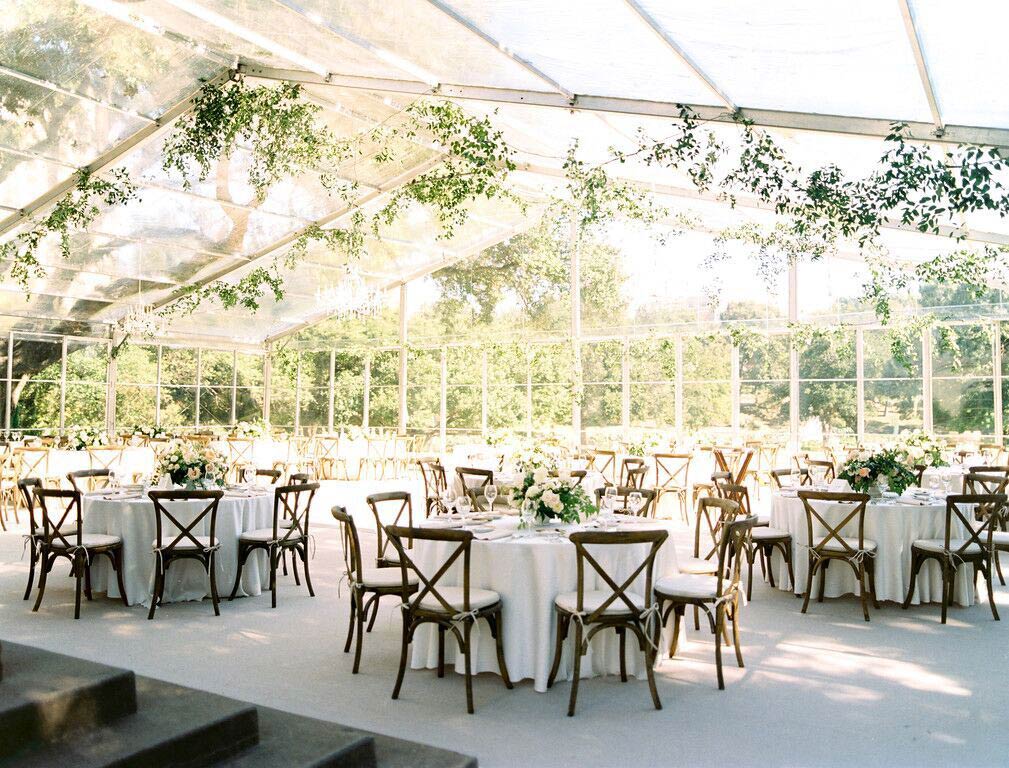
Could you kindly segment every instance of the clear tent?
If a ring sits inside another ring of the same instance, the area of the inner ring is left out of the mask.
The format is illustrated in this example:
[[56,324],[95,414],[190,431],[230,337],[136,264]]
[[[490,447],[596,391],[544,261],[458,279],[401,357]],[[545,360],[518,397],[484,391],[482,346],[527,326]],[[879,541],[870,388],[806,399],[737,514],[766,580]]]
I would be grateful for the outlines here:
[[[42,257],[48,275],[32,282],[29,298],[8,277],[0,285],[0,330],[108,337],[113,325],[137,299],[161,305],[184,288],[218,279],[235,280],[283,251],[311,223],[337,227],[348,211],[310,173],[278,184],[261,203],[244,181],[241,151],[190,190],[160,168],[161,142],[202,82],[238,70],[255,82],[300,81],[335,133],[351,136],[389,119],[416,98],[452,98],[474,114],[490,114],[518,152],[521,171],[513,176],[514,190],[531,204],[526,212],[480,203],[455,238],[444,240],[432,218],[418,210],[370,241],[362,268],[370,283],[386,289],[417,280],[534,225],[546,195],[562,183],[561,165],[571,138],[578,138],[585,158],[602,158],[611,146],[629,146],[639,127],[658,136],[683,102],[728,134],[733,111],[769,127],[798,161],[819,164],[828,159],[855,173],[869,168],[892,121],[906,121],[917,138],[1009,145],[1009,109],[992,97],[1009,57],[995,36],[1002,5],[978,1],[990,23],[970,34],[992,37],[988,45],[972,40],[968,57],[963,26],[978,16],[936,1],[815,3],[784,0],[762,3],[667,3],[656,0],[566,0],[558,2],[449,0],[57,0],[43,3],[7,0],[0,31],[0,233],[9,238],[31,214],[44,213],[77,168],[127,167],[140,185],[141,201],[102,214],[88,232],[75,235],[69,260],[50,242]],[[171,324],[170,337],[184,343],[256,350],[326,316],[317,301],[318,288],[341,279],[341,259],[318,247],[289,279],[287,297],[254,313],[204,308]],[[674,211],[698,212],[708,226],[774,217],[746,198],[733,210],[722,201],[699,198],[685,179],[630,162],[620,173],[654,191]],[[396,185],[438,162],[438,151],[417,143],[396,167],[361,161],[340,170],[376,206]],[[893,252],[913,261],[952,246],[948,238],[923,235],[894,224],[885,237]],[[973,215],[960,222],[980,242],[1006,243],[1009,222]]]

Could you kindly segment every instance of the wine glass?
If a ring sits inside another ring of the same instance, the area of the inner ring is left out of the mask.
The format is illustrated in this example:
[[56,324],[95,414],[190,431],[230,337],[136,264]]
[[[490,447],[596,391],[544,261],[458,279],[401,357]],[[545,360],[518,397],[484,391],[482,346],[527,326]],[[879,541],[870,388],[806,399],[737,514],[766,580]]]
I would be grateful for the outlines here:
[[118,489],[120,485],[120,478],[118,474],[115,469],[110,469],[108,476],[108,484],[110,488],[114,489]]
[[939,474],[933,472],[928,475],[928,487],[932,496],[938,496],[941,483],[941,478]]
[[951,475],[951,470],[947,467],[945,467],[940,470],[940,478],[944,491],[947,495],[950,493],[952,480]]
[[616,503],[617,493],[616,488],[612,486],[608,486],[604,491],[603,501],[611,514],[616,507]]
[[627,505],[629,510],[636,516],[644,504],[644,501],[641,493],[637,491],[632,491],[627,498]]
[[519,524],[519,534],[523,537],[528,536],[535,519],[534,510],[534,502],[529,499],[524,499],[520,507]]
[[881,496],[885,503],[887,497],[887,493],[889,489],[889,480],[887,476],[880,474],[877,479],[877,484],[881,492]]
[[490,514],[493,514],[494,503],[498,495],[498,487],[492,483],[484,486],[484,495],[488,502]]
[[250,466],[246,466],[243,470],[242,476],[245,484],[247,488],[251,488],[255,480],[256,476],[256,470]]
[[461,495],[455,501],[456,509],[462,517],[464,526],[469,524],[469,516],[472,509],[472,505],[471,500],[468,495]]
[[440,498],[442,509],[446,515],[451,514],[454,505],[455,497],[453,493],[449,488],[445,488],[441,493]]

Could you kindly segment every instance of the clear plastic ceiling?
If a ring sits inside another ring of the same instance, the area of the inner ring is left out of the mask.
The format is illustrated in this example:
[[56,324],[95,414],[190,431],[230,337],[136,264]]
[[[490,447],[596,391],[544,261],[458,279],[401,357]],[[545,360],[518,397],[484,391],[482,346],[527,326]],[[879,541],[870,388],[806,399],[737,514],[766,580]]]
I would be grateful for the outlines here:
[[[306,84],[305,95],[323,107],[328,127],[341,136],[366,131],[404,108],[423,87],[494,89],[496,96],[482,101],[471,92],[458,102],[474,114],[493,114],[525,168],[513,177],[516,192],[530,201],[525,213],[506,203],[476,203],[467,224],[449,241],[426,210],[413,210],[370,242],[362,270],[374,285],[392,287],[477,252],[536,222],[546,193],[559,184],[564,152],[576,136],[586,157],[603,157],[611,146],[630,146],[639,127],[660,136],[665,120],[646,114],[679,103],[729,110],[773,111],[779,140],[804,164],[832,162],[853,173],[864,173],[879,155],[879,137],[806,131],[807,117],[828,115],[861,127],[896,120],[976,130],[978,137],[1009,136],[1009,102],[995,97],[1009,63],[999,32],[1009,20],[1009,7],[995,0],[966,2],[849,0],[811,3],[804,0],[673,2],[655,0],[0,0],[0,225],[9,237],[20,231],[21,208],[46,211],[37,201],[83,166],[109,153],[140,185],[141,201],[103,212],[86,233],[74,235],[69,259],[48,241],[40,256],[48,276],[33,281],[29,298],[9,278],[0,284],[0,328],[105,335],[132,302],[165,302],[185,287],[215,279],[235,280],[284,252],[294,234],[315,221],[339,227],[343,208],[312,173],[283,181],[259,202],[245,180],[248,156],[240,151],[189,190],[160,167],[166,131],[154,122],[197,91],[201,82],[241,65],[330,76],[340,85]],[[257,313],[216,311],[212,304],[172,323],[171,334],[212,342],[254,344],[326,316],[318,295],[341,278],[342,258],[316,246],[288,282],[288,296],[279,304],[267,299]],[[697,211],[710,227],[743,220],[770,220],[770,214],[746,203],[733,211],[719,201],[699,200],[676,174],[628,163],[620,172],[665,194],[673,211]],[[405,147],[398,165],[359,160],[339,169],[379,206],[397,179],[437,161],[436,150],[418,144]],[[912,261],[949,246],[938,238],[895,231],[886,233],[891,250]],[[601,112],[532,105],[524,94],[597,99]],[[976,216],[962,222],[991,240],[1009,240],[1009,225],[998,218]],[[623,102],[618,111],[605,109],[606,99]],[[393,81],[379,92],[377,78]]]

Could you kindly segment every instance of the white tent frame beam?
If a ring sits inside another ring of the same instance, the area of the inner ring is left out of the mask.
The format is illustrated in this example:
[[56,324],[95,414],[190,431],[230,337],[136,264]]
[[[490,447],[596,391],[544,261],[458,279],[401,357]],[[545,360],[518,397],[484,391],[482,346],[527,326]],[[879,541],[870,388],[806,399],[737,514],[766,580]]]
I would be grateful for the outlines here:
[[668,31],[636,0],[625,0],[627,5],[665,44],[685,66],[689,68],[711,93],[733,113],[738,109],[732,100],[682,47]]
[[[682,107],[693,109],[701,120],[734,124],[740,117],[762,127],[826,132],[835,134],[885,137],[891,133],[893,124],[898,118],[886,119],[762,109],[740,106],[736,114],[712,105],[686,104],[583,94],[577,94],[571,102],[559,93],[442,83],[437,90],[437,95],[446,98],[526,105],[595,112],[605,112],[653,117],[678,118]],[[419,81],[364,77],[331,73],[324,78],[308,71],[266,67],[240,60],[238,67],[240,72],[251,77],[419,96],[430,94],[430,86]],[[900,121],[906,124],[910,138],[916,140],[949,143],[969,143],[1009,149],[1009,129],[977,126],[945,125],[941,136],[937,136],[935,124],[919,121]]]
[[916,23],[914,11],[911,4],[911,0],[897,0],[903,20],[908,39],[915,61],[922,87],[930,109],[935,127],[936,136],[942,136],[945,129],[933,82],[918,29]]
[[[193,108],[195,99],[206,84],[202,84],[188,96],[169,109],[158,119],[146,125],[120,143],[115,145],[81,169],[95,175],[99,174],[107,170],[123,156],[157,135],[176,119],[190,112]],[[77,174],[72,174],[69,178],[56,185],[14,214],[0,222],[0,238],[24,220],[55,201],[75,187],[77,183]],[[226,81],[232,77],[234,70],[226,69],[206,82],[218,84]]]

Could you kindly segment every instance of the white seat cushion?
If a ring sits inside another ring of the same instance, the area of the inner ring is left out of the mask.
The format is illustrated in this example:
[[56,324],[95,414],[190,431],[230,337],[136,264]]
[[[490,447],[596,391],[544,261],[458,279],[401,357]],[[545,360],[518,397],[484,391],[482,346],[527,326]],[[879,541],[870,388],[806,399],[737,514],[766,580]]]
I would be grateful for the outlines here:
[[655,584],[654,589],[657,594],[668,597],[703,598],[715,599],[717,592],[718,576],[695,574],[680,574],[661,578]]
[[[245,532],[240,535],[240,540],[252,542],[267,542],[273,540],[274,536],[272,528],[263,528]],[[286,529],[278,527],[277,538],[283,540],[286,533]],[[299,540],[303,537],[299,534],[288,537],[287,541]]]
[[[177,550],[193,550],[197,549],[196,545],[188,538],[182,538],[173,548]],[[198,536],[194,536],[199,543],[201,548],[205,550],[211,548],[216,545],[211,543],[210,537]],[[175,535],[164,535],[163,546],[167,546],[175,539]],[[157,540],[152,542],[152,549],[157,548],[158,544]]]
[[[96,548],[109,546],[121,543],[121,538],[113,535],[90,533],[84,533],[81,538],[81,542],[83,546]],[[62,541],[57,539],[52,542],[52,546],[57,549],[64,549],[68,546]],[[76,547],[76,534],[72,537],[68,537],[70,547]]]
[[[396,587],[401,585],[402,581],[402,572],[400,567],[393,568],[369,568],[363,569],[361,584],[366,587]],[[418,583],[417,575],[412,572],[408,572],[407,580],[408,584],[414,585]]]
[[[490,590],[470,588],[470,609],[472,610],[488,607],[500,601],[500,596],[497,592]],[[436,591],[460,613],[464,610],[464,591],[462,587],[444,587],[436,585]],[[445,611],[445,607],[434,595],[429,593],[420,601],[420,607],[427,610],[438,611]]]
[[686,558],[678,559],[678,565],[680,573],[689,574],[712,574],[717,572],[717,560],[690,557]]
[[[583,607],[585,612],[590,613],[594,611],[613,594],[612,590],[585,591],[583,598]],[[559,593],[555,599],[555,604],[562,609],[572,613],[577,612],[577,591]],[[627,603],[618,597],[605,608],[604,615],[629,613]],[[640,610],[644,610],[644,600],[642,596],[631,592],[624,592],[628,599]]]
[[1009,547],[1009,532],[999,531],[994,531],[992,534],[992,541],[995,546],[1003,547]]
[[[836,538],[832,538],[824,547],[825,551],[838,552],[842,552],[846,549]],[[845,544],[853,550],[859,550],[859,542],[857,538],[853,537],[842,537]],[[875,540],[864,539],[863,544],[866,551],[874,551],[877,546]]]
[[755,541],[771,539],[783,539],[790,536],[789,532],[784,530],[771,527],[756,527],[751,530],[752,539]]
[[[920,539],[913,542],[914,547],[925,551],[941,553],[945,548],[945,543],[944,539]],[[951,539],[949,547],[951,552],[956,552],[964,546],[966,540],[960,539]],[[975,542],[970,544],[966,551],[968,553],[981,553],[981,547]]]

